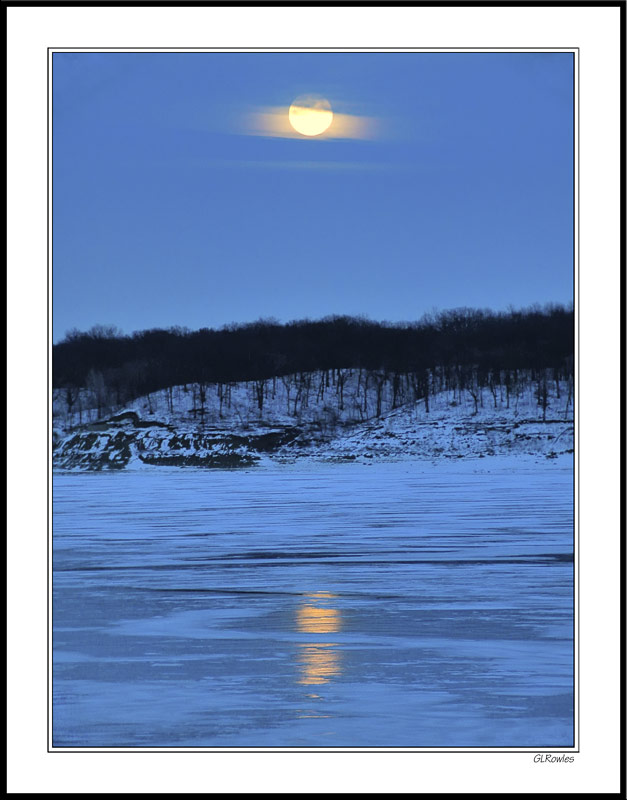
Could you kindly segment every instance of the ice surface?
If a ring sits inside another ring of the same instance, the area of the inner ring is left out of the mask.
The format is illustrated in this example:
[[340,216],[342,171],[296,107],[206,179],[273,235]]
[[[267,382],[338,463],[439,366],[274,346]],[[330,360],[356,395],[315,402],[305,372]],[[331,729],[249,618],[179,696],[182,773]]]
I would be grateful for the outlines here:
[[573,745],[573,497],[571,459],[538,464],[533,458],[448,463],[300,464],[238,470],[159,470],[54,475],[53,591],[53,744],[57,747],[361,747],[565,747]]

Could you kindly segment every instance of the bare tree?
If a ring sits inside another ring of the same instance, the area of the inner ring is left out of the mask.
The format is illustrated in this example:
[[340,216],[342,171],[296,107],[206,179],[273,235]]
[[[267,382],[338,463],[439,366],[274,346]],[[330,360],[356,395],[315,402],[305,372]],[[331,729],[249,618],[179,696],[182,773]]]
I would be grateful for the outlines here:
[[337,369],[337,375],[336,382],[337,390],[336,390],[339,394],[339,410],[342,411],[344,410],[344,389],[347,378],[349,373],[345,370]]
[[568,416],[568,410],[570,405],[572,401],[573,387],[573,382],[572,375],[569,375],[567,385],[568,389],[568,393],[567,398],[565,409],[565,420]]
[[468,383],[467,389],[472,398],[474,402],[474,415],[478,414],[478,404],[480,396],[480,391],[479,387],[477,374],[476,370],[473,370],[470,380]]
[[97,418],[100,419],[108,404],[108,392],[102,372],[92,369],[87,376],[86,387],[90,395],[93,404],[97,410]]
[[259,410],[259,415],[261,416],[263,412],[265,389],[267,381],[265,379],[261,379],[254,382],[254,387],[258,410]]
[[71,386],[67,386],[65,389],[65,397],[67,408],[67,416],[69,429],[72,429],[72,418],[73,408],[80,395],[80,391],[77,387]]
[[290,414],[290,402],[291,380],[291,376],[281,376],[281,382],[285,390],[286,396],[286,401],[287,413]]
[[204,426],[205,409],[205,405],[207,396],[207,390],[208,386],[207,382],[203,381],[198,381],[196,385],[198,392],[198,397],[200,404],[201,426]]
[[494,372],[490,372],[488,379],[488,384],[490,391],[493,396],[494,408],[497,409],[497,382],[495,378]]
[[387,374],[383,371],[379,372],[375,372],[373,375],[376,393],[376,416],[380,418],[382,411],[382,402],[383,390],[387,380]]
[[538,405],[542,407],[543,417],[543,421],[546,421],[546,411],[549,404],[548,399],[548,392],[546,370],[538,381],[537,390]]

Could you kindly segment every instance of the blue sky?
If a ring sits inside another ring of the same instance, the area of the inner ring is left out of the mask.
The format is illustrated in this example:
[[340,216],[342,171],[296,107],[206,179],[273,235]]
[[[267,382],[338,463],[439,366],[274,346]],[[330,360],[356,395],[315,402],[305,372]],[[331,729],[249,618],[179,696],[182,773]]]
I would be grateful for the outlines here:
[[[571,303],[573,251],[572,55],[563,53],[56,53],[53,57],[53,340],[58,341],[70,328],[87,329],[96,324],[113,324],[125,332],[178,325],[194,329],[272,317],[282,321],[335,314],[365,315],[377,320],[415,320],[428,311],[463,306],[499,309],[549,302]],[[312,92],[326,97],[337,115],[376,122],[374,138],[287,137],[251,130],[250,117],[263,109],[287,109],[296,96]]]

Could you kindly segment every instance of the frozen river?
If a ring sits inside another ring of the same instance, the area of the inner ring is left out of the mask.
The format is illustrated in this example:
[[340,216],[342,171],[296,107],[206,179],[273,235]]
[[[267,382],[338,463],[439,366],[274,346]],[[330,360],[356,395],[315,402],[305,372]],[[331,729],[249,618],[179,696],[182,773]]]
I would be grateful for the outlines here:
[[174,469],[137,472],[54,474],[53,597],[53,745],[60,747],[565,747],[573,745],[573,531],[572,472],[567,466],[526,461],[516,470],[491,458],[436,467],[408,463],[283,466],[236,471]]

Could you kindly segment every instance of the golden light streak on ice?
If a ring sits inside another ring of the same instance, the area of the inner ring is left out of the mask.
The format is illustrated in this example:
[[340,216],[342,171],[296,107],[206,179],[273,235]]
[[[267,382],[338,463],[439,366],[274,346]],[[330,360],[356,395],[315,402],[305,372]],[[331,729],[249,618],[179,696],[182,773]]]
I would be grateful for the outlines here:
[[[298,682],[305,685],[314,685],[327,683],[331,679],[341,674],[340,659],[340,654],[335,643],[329,642],[313,642],[299,645],[299,655],[298,659],[302,671],[302,675]],[[326,592],[318,592],[306,596],[309,601],[299,608],[296,613],[296,625],[299,632],[310,634],[325,634],[336,633],[341,630],[342,622],[340,612],[328,606],[328,600],[334,598],[333,594]]]

